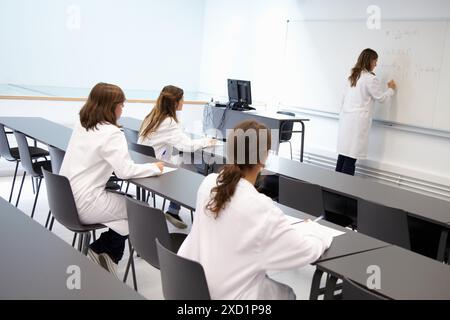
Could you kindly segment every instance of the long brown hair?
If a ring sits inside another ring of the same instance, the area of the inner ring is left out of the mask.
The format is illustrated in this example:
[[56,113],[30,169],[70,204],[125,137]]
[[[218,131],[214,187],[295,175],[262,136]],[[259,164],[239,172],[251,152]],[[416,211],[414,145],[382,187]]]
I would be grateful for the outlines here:
[[178,105],[184,95],[184,91],[182,89],[175,86],[170,85],[163,88],[158,98],[154,107],[151,111],[145,118],[141,126],[140,131],[140,136],[144,137],[148,137],[152,133],[157,130],[160,125],[167,117],[172,117],[177,123],[178,121],[176,113]]
[[[216,181],[216,185],[211,191],[211,198],[205,208],[212,212],[215,218],[219,218],[220,212],[235,193],[237,185],[242,177],[244,177],[247,171],[252,169],[257,165],[263,163],[268,155],[268,151],[271,147],[271,137],[270,130],[264,125],[254,120],[247,120],[237,125],[230,134],[227,141],[227,163],[221,171]],[[254,141],[250,140],[249,134],[254,133]],[[260,139],[265,139],[266,144]],[[264,130],[266,133],[264,136]]]
[[109,123],[117,126],[117,119],[115,111],[118,104],[124,103],[126,99],[124,93],[121,88],[115,85],[106,83],[99,83],[93,87],[85,104],[82,108],[79,113],[81,125],[87,130],[96,129],[98,124]]
[[369,48],[367,48],[362,51],[358,58],[356,65],[355,65],[353,69],[352,67],[351,74],[348,79],[350,81],[351,87],[355,87],[363,71],[372,72],[371,68],[371,64],[374,60],[378,59],[378,54],[373,50]]

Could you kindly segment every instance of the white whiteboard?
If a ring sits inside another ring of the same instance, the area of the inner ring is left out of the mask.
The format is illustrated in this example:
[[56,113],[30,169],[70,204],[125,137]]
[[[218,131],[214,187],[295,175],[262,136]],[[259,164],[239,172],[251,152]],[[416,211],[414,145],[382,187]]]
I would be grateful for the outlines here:
[[450,39],[449,22],[445,20],[413,21],[382,21],[381,30],[368,30],[365,20],[335,21],[294,21],[288,22],[286,42],[284,81],[281,97],[281,104],[329,112],[339,112],[348,77],[351,69],[354,65],[360,52],[365,48],[372,48],[379,53],[378,65],[375,72],[384,85],[391,77],[398,83],[398,91],[390,105],[376,105],[375,119],[420,127],[450,131]]

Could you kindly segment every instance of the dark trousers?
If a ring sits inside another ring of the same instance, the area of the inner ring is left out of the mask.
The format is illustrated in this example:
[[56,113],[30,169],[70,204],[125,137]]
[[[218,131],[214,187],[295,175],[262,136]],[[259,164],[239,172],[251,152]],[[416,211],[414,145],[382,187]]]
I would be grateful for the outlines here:
[[335,171],[354,176],[355,174],[355,167],[356,159],[342,155],[339,155],[338,158],[336,167]]
[[125,242],[128,236],[122,236],[116,232],[110,229],[106,232],[102,233],[100,237],[94,242],[90,245],[90,249],[92,249],[95,253],[99,254],[104,253],[108,254],[111,259],[117,264],[122,259],[124,251],[125,246]]

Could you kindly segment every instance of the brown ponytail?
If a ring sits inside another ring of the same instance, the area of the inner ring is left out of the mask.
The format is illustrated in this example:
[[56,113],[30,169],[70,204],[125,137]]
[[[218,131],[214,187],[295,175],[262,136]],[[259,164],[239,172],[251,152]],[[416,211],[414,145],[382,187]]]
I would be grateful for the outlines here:
[[[228,137],[227,142],[227,163],[221,171],[216,181],[216,185],[211,191],[211,198],[205,208],[212,212],[215,218],[219,217],[221,211],[230,200],[234,194],[237,186],[241,178],[245,176],[246,171],[253,169],[257,165],[264,163],[268,155],[268,151],[271,147],[271,139],[270,130],[265,126],[253,120],[248,120],[237,125],[232,131]],[[252,136],[256,139],[251,140]]]
[[378,54],[373,50],[368,48],[363,50],[358,58],[357,62],[353,69],[351,70],[351,74],[348,79],[350,83],[351,87],[355,87],[360,77],[362,72],[365,71],[372,72],[371,68],[371,64],[374,60],[378,59]]
[[154,107],[150,113],[146,116],[141,126],[140,131],[140,136],[144,137],[148,137],[152,133],[157,130],[161,123],[168,117],[173,118],[177,123],[178,121],[176,113],[179,102],[183,99],[184,91],[180,88],[173,86],[169,85],[169,86],[164,87],[159,96]]

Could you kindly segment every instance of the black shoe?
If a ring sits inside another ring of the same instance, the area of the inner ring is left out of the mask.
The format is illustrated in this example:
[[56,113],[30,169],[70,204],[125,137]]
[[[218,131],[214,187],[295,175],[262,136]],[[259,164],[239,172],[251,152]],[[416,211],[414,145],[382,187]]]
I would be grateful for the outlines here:
[[187,228],[187,224],[183,222],[179,215],[168,212],[166,212],[165,215],[166,218],[171,224],[180,229],[184,229]]

